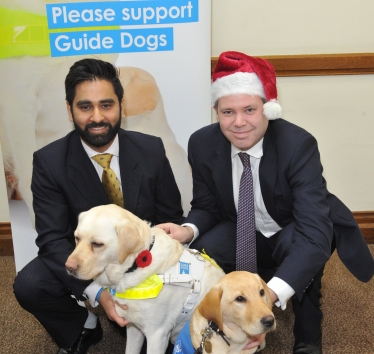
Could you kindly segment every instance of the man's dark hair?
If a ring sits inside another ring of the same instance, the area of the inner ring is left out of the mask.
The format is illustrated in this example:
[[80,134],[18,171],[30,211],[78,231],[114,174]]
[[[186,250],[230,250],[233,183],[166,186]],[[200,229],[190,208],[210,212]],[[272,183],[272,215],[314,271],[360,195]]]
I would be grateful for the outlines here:
[[66,100],[72,108],[73,101],[76,93],[76,86],[85,81],[106,80],[112,83],[114,91],[120,104],[124,94],[124,90],[119,79],[119,71],[113,64],[98,59],[94,59],[86,58],[88,59],[83,59],[76,62],[71,67],[65,81],[65,86]]

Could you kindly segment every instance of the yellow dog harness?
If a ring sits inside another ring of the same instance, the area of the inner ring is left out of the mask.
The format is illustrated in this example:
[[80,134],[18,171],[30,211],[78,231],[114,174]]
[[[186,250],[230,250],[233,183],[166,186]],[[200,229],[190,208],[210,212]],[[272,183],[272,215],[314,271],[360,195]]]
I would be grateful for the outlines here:
[[191,289],[186,299],[182,310],[177,319],[176,324],[180,323],[183,319],[194,307],[201,290],[201,284],[205,267],[205,262],[208,261],[218,268],[218,265],[207,255],[191,249],[185,249],[183,252],[179,262],[170,268],[163,274],[154,274],[147,279],[142,283],[135,287],[127,289],[125,292],[118,292],[114,289],[108,288],[108,291],[115,297],[126,299],[145,299],[154,298],[158,296],[164,284],[178,286],[187,287]]

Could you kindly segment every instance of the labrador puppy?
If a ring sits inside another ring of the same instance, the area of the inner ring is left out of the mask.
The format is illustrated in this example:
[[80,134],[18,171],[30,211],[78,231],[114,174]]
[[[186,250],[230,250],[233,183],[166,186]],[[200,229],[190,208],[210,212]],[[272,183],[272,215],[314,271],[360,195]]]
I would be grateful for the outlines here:
[[[258,275],[243,271],[235,271],[224,276],[211,289],[194,311],[190,323],[189,328],[192,344],[195,349],[201,348],[200,353],[229,354],[251,354],[265,347],[265,336],[267,332],[275,329],[276,325],[275,319],[271,309],[272,303],[267,285]],[[175,344],[174,353],[183,352],[182,345],[179,337]],[[204,335],[208,338],[204,341]],[[212,334],[210,338],[209,332]]]
[[[126,354],[139,354],[145,336],[147,340],[147,354],[165,354],[169,339],[173,342],[186,321],[191,317],[193,310],[209,290],[224,274],[220,268],[197,252],[185,249],[178,241],[171,238],[160,228],[152,227],[127,210],[114,205],[106,205],[93,208],[86,212],[80,214],[77,228],[75,232],[76,248],[66,261],[66,268],[71,275],[83,280],[94,279],[102,287],[109,288],[114,298],[121,306],[116,305],[117,313],[130,321],[127,330]],[[122,305],[127,305],[129,309],[123,310]],[[155,294],[160,287],[160,279],[162,288]]]

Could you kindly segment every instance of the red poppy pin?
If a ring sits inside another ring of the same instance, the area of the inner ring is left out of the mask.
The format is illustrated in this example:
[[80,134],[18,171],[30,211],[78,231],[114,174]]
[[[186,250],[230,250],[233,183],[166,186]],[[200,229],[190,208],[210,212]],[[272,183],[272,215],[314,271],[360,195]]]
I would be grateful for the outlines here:
[[144,268],[150,265],[152,261],[152,255],[150,251],[148,250],[142,250],[144,251],[140,252],[136,259],[136,265],[140,268]]

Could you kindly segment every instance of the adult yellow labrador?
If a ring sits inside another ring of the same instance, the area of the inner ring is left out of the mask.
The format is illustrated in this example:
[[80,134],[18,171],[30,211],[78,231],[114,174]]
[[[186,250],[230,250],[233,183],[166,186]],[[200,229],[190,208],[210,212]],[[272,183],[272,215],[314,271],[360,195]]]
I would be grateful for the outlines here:
[[223,271],[205,258],[198,252],[186,249],[177,241],[168,236],[163,230],[149,225],[128,211],[115,205],[106,205],[93,208],[86,212],[80,214],[77,228],[75,232],[76,248],[66,261],[66,268],[71,275],[83,280],[94,279],[102,287],[109,288],[113,296],[121,304],[128,305],[128,311],[116,305],[117,313],[130,321],[127,330],[126,354],[139,353],[145,336],[147,340],[147,354],[165,354],[169,339],[173,343],[184,324],[191,316],[195,307],[209,290],[224,275]]
[[[228,274],[221,278],[216,285],[212,287],[205,297],[195,310],[190,321],[185,327],[175,343],[174,353],[187,354],[191,352],[201,354],[205,353],[224,354],[250,354],[265,347],[265,336],[267,332],[275,329],[276,323],[271,309],[272,305],[267,285],[257,274],[241,271],[237,271]],[[191,340],[183,334],[188,330]],[[190,344],[193,348],[189,349]]]

